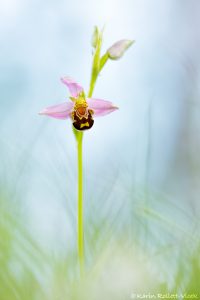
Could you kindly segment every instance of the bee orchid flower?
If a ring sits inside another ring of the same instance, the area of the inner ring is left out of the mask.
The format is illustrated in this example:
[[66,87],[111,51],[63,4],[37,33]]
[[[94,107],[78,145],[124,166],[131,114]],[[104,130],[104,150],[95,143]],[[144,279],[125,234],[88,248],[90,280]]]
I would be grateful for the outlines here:
[[69,77],[61,78],[62,83],[66,85],[70,93],[69,100],[63,103],[48,107],[41,111],[39,114],[49,116],[58,119],[64,120],[68,118],[72,120],[73,127],[73,131],[77,144],[77,252],[81,278],[85,273],[84,237],[83,191],[83,142],[84,130],[88,130],[93,126],[95,117],[107,115],[119,108],[109,101],[93,98],[93,93],[98,76],[106,64],[110,60],[117,60],[121,58],[129,47],[132,45],[133,41],[124,39],[119,41],[114,44],[101,56],[101,52],[103,37],[103,30],[101,31],[96,27],[95,27],[92,39],[93,55],[91,73],[88,96],[87,97],[82,86],[78,83]]
[[114,111],[118,108],[109,101],[93,98],[87,98],[81,85],[80,85],[69,77],[65,77],[60,79],[68,88],[71,96],[69,97],[71,101],[67,101],[63,103],[56,105],[48,107],[41,111],[39,114],[49,116],[58,119],[63,119],[71,118],[73,125],[76,129],[81,131],[89,129],[93,126],[94,122],[93,117],[103,116],[110,113]]

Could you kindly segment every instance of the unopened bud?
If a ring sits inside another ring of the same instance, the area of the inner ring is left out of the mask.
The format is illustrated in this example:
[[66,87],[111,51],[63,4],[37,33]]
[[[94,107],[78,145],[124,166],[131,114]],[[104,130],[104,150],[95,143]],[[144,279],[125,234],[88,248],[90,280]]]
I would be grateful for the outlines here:
[[113,44],[107,51],[108,55],[110,59],[116,60],[122,57],[124,53],[134,42],[133,40],[129,40],[123,39],[125,40],[121,40]]

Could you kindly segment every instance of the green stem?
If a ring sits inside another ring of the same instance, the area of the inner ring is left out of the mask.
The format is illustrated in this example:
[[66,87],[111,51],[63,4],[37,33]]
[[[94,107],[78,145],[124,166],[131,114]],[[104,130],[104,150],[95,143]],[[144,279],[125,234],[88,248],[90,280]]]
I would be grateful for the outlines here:
[[[78,171],[78,225],[77,238],[78,250],[79,264],[81,277],[82,276],[84,275],[84,232],[83,211],[83,155],[82,150],[83,132],[75,131],[74,132],[76,137],[77,143],[77,151]],[[97,77],[97,76],[93,70],[90,83],[90,89],[87,97],[91,97],[93,92]]]
[[93,67],[90,83],[90,87],[89,89],[88,96],[89,98],[92,97],[93,92],[96,82],[97,79],[100,72],[103,68],[108,60],[108,56],[107,51],[101,58],[99,62],[99,68]]
[[[74,132],[77,142],[77,149],[78,171],[78,225],[77,236],[78,252],[80,271],[81,276],[85,275],[84,274],[84,233],[83,210],[83,159],[82,150],[83,132],[77,131],[74,128]],[[98,41],[98,43],[93,60],[91,77],[89,90],[88,94],[88,98],[92,97],[93,91],[100,71],[101,71],[108,59],[108,55],[106,53],[102,58],[101,60],[100,55],[100,54],[102,39],[102,32],[101,34]]]
[[93,73],[95,74],[92,74],[91,78],[89,91],[88,94],[88,98],[92,97],[93,92],[95,85],[98,75],[99,74]]
[[79,259],[80,271],[81,275],[83,275],[84,263],[84,240],[83,217],[83,171],[82,152],[82,148],[83,132],[78,132],[77,137],[77,150],[78,170],[78,237],[77,235],[78,241],[78,255]]

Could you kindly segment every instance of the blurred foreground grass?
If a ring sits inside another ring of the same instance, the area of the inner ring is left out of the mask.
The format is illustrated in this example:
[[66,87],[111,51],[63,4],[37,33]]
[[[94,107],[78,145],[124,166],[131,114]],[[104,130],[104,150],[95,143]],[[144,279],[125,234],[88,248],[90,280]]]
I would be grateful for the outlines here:
[[85,278],[81,280],[78,275],[76,247],[72,245],[68,250],[60,249],[59,244],[57,251],[42,245],[32,234],[21,205],[16,196],[13,202],[8,186],[3,185],[1,189],[0,198],[0,300],[15,300],[46,299],[50,300],[87,299],[95,300],[104,299],[131,299],[135,293],[196,293],[200,293],[200,270],[198,221],[182,208],[177,207],[168,200],[157,195],[147,195],[142,191],[135,193],[131,191],[126,205],[121,204],[115,205],[114,213],[110,214],[113,200],[112,196],[107,208],[102,214],[98,213],[100,207],[91,207],[85,220],[86,268]]

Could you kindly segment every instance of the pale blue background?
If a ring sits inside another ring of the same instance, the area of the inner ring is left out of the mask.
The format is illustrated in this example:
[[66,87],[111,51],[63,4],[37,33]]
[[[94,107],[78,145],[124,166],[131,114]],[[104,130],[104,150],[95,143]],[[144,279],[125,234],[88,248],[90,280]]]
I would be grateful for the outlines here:
[[[60,83],[60,76],[67,75],[73,77],[88,90],[91,66],[92,52],[90,42],[94,25],[105,26],[104,43],[103,48],[104,52],[114,42],[122,38],[136,39],[135,44],[130,48],[122,59],[116,62],[110,61],[102,72],[95,89],[94,96],[110,100],[119,106],[120,110],[108,116],[96,120],[93,129],[86,133],[84,139],[85,207],[85,212],[89,211],[93,202],[99,215],[107,211],[114,215],[116,205],[126,205],[125,199],[130,199],[130,193],[140,200],[137,191],[146,187],[167,197],[173,202],[194,212],[198,208],[199,124],[199,63],[200,35],[199,26],[200,2],[196,0],[149,0],[124,0],[48,1],[0,0],[0,86],[1,96],[0,121],[1,169],[2,183],[12,185],[13,190],[12,197],[13,202],[17,193],[22,193],[24,214],[29,216],[36,234],[41,233],[41,237],[50,236],[54,241],[54,236],[58,235],[65,237],[66,214],[73,216],[74,222],[67,222],[69,236],[74,236],[76,192],[76,151],[70,121],[59,121],[39,116],[36,113],[46,106],[64,101],[69,95],[65,86]],[[110,203],[116,203],[110,208]],[[125,219],[128,213],[124,211]]]

